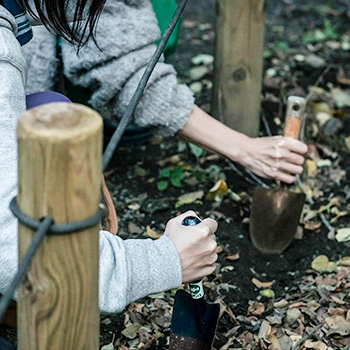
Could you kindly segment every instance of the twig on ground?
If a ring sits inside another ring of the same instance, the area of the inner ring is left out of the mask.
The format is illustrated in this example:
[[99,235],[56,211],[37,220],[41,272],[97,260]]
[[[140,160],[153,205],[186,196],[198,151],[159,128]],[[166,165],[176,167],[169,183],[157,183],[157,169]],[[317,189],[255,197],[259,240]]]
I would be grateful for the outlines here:
[[[299,175],[297,175],[297,181],[298,185],[304,194],[305,194],[307,202],[311,205],[315,204],[315,201],[310,197],[308,195],[305,189],[304,185],[301,180]],[[318,213],[318,214],[323,224],[325,225],[328,230],[334,232],[335,229],[334,228],[322,212]]]
[[245,169],[246,173],[261,186],[267,189],[271,187],[265,183],[257,176],[250,170],[249,169]]
[[322,323],[313,329],[310,333],[306,334],[294,344],[294,346],[290,349],[293,350],[297,350],[305,341],[313,336],[318,330],[322,328],[325,323],[325,321],[322,322]]
[[[313,86],[314,87],[316,88],[321,82],[325,76],[333,66],[335,65],[331,64],[324,69],[318,78]],[[302,124],[300,132],[300,140],[304,142],[305,134],[305,126],[306,118],[304,118]],[[314,90],[310,90],[305,99],[306,100],[306,104],[308,104],[312,97],[314,93]]]
[[[331,68],[335,67],[335,65],[333,64],[329,64],[322,72],[318,78],[313,86],[314,87],[318,87],[318,86],[321,82],[326,74],[328,73]],[[307,95],[306,98],[306,102],[307,104],[310,100],[314,92],[312,89]]]
[[233,162],[228,159],[225,159],[226,162],[233,171],[234,171],[246,181],[251,184],[256,185],[256,183],[251,179],[245,176],[233,163]]
[[272,136],[272,133],[267,120],[265,115],[264,111],[262,111],[261,115],[264,126],[266,133],[268,136]]

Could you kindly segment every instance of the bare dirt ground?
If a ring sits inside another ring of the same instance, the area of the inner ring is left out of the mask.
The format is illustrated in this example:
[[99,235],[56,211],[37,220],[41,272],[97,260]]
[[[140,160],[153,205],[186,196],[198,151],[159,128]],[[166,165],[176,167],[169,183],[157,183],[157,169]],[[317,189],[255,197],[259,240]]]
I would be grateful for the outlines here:
[[[113,190],[121,225],[120,233],[122,237],[155,238],[170,217],[191,208],[196,210],[200,216],[211,216],[219,220],[218,239],[220,249],[218,269],[205,283],[209,299],[220,303],[222,312],[214,345],[214,349],[348,349],[350,345],[350,314],[349,241],[345,236],[350,225],[349,206],[350,190],[349,182],[350,168],[350,94],[350,2],[337,0],[321,4],[317,1],[286,1],[267,1],[267,16],[262,112],[261,135],[280,134],[283,126],[286,97],[293,94],[304,96],[313,91],[307,112],[306,142],[311,146],[303,178],[308,194],[315,200],[315,205],[306,205],[297,236],[285,252],[277,256],[267,256],[260,253],[252,246],[249,237],[249,220],[251,195],[255,186],[248,174],[238,167],[242,175],[233,170],[228,163],[190,146],[178,139],[154,140],[143,145],[120,147],[108,172],[108,181]],[[190,1],[184,16],[178,50],[168,60],[177,68],[180,80],[188,84],[195,91],[198,105],[209,111],[212,91],[213,68],[210,58],[201,66],[206,68],[198,79],[192,69],[198,67],[193,59],[199,55],[213,55],[215,34],[215,0],[206,0],[200,2]],[[122,315],[103,318],[101,325],[101,344],[109,343],[115,333],[114,346],[121,349],[163,349],[167,347],[174,290],[133,303]],[[334,228],[344,230],[332,232],[318,218],[321,211]],[[221,192],[213,189],[214,184],[222,184]],[[335,232],[343,233],[335,237]]]

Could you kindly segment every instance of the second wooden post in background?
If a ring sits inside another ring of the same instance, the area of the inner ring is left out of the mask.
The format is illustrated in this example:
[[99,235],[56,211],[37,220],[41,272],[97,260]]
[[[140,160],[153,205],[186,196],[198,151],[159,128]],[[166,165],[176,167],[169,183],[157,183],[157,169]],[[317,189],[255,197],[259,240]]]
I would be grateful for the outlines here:
[[213,103],[212,112],[215,117],[230,127],[253,137],[258,136],[259,127],[261,84],[262,76],[265,21],[265,0],[217,0],[215,70]]

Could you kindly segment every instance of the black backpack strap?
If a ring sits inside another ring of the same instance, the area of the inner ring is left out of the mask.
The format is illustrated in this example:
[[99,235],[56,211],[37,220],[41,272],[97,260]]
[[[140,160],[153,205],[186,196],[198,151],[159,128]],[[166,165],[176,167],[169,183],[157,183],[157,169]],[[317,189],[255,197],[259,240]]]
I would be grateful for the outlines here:
[[16,347],[9,342],[7,340],[0,336],[0,350],[16,350]]

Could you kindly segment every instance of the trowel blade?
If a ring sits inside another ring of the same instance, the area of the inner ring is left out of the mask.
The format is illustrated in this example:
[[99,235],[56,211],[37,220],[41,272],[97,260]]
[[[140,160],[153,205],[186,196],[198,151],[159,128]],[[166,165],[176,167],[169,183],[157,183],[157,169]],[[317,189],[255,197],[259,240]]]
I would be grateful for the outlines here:
[[253,194],[252,200],[250,222],[250,236],[253,244],[260,252],[268,254],[279,254],[288,246],[293,238],[297,228],[305,200],[305,194],[301,193],[296,193],[289,191],[285,186],[281,186],[274,189],[267,189],[260,187],[256,187]]

